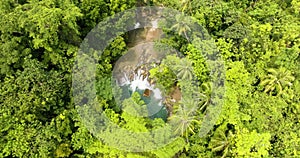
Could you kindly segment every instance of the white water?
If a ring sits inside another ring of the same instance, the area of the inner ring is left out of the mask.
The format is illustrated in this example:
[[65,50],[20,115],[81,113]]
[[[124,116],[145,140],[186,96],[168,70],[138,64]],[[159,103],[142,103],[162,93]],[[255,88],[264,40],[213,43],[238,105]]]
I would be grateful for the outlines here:
[[157,29],[158,27],[158,19],[154,19],[156,20],[151,21],[152,27],[153,29]]
[[134,28],[136,29],[140,27],[140,23],[138,22],[136,23]]
[[144,80],[143,77],[142,73],[141,75],[141,70],[138,70],[137,74],[134,75],[134,79],[133,80],[130,84],[130,87],[132,91],[136,91],[137,88],[142,90],[149,89],[151,88],[150,84],[147,80],[147,76]]
[[[135,73],[133,79],[131,82],[128,78],[126,74],[124,74],[123,78],[121,78],[119,85],[123,86],[126,85],[130,85],[130,88],[133,92],[137,90],[137,89],[144,90],[148,89],[152,91],[154,98],[158,100],[162,100],[162,93],[161,93],[160,89],[154,87],[154,85],[151,85],[149,81],[148,82],[148,77],[147,75],[144,79],[142,72],[142,70],[138,70],[136,75]],[[158,104],[161,106],[162,105],[162,101]]]
[[[123,65],[118,68],[122,71],[118,71],[120,72],[123,71],[123,75],[117,77],[117,85],[122,86],[129,86],[133,93],[134,92],[138,90],[144,90],[148,89],[152,92],[153,98],[157,101],[159,101],[158,105],[162,106],[163,99],[161,90],[160,89],[155,87],[155,85],[151,84],[148,80],[148,76],[144,77],[142,71],[144,70],[139,70],[135,73],[134,74],[133,78],[126,76],[129,75],[128,69],[126,72],[124,72],[124,66],[125,65]],[[150,56],[154,59],[160,58],[160,56],[154,53],[153,48],[153,43],[149,44],[148,42],[147,45],[138,45],[138,47],[134,48],[133,47],[134,51],[135,52],[126,54],[127,57],[128,55],[128,58],[121,58],[121,60],[117,63],[128,62],[128,59],[133,59],[130,66],[133,67],[137,65],[136,62],[142,62],[148,63],[143,60],[141,60],[142,56],[146,56],[145,54],[141,55],[141,53],[135,53],[142,51]],[[154,19],[150,22],[152,26],[150,30],[151,31],[156,31],[158,28],[158,23],[159,19]],[[141,23],[137,22],[134,27],[135,29],[140,27]],[[145,41],[148,39],[139,39],[139,41]],[[138,57],[133,57],[136,55]]]

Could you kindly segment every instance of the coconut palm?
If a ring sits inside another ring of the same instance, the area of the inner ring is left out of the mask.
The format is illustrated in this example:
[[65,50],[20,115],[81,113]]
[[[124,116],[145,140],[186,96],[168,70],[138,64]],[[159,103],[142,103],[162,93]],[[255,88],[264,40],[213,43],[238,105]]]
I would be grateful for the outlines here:
[[193,71],[192,64],[187,58],[183,58],[175,65],[174,66],[175,72],[177,72],[177,77],[181,79],[179,80],[192,80],[193,78]]
[[260,84],[262,86],[264,86],[264,92],[271,94],[273,94],[280,95],[283,91],[284,88],[288,86],[291,86],[293,81],[296,79],[294,78],[296,77],[292,76],[291,72],[281,67],[282,68],[276,69],[271,68],[267,70],[269,74],[268,75],[268,76],[264,78]]
[[200,111],[205,112],[208,105],[211,99],[212,87],[212,83],[206,82],[202,84],[201,87],[201,92],[199,92],[200,100]]
[[182,107],[182,108],[186,109],[186,110],[191,112],[192,115],[195,111],[196,112],[198,105],[199,104],[197,98],[193,97],[187,97],[183,96],[183,99],[182,97],[180,103]]
[[187,108],[186,108],[181,104],[176,111],[169,119],[171,124],[175,127],[174,131],[175,133],[179,133],[181,136],[185,136],[188,142],[188,134],[191,133],[195,134],[194,130],[195,124],[200,124],[200,122],[197,118],[194,110],[190,110]]
[[182,91],[182,101],[183,105],[193,105],[190,103],[194,102],[195,103],[193,107],[193,109],[197,108],[198,111],[204,113],[211,100],[212,87],[212,83],[208,82],[202,83],[202,85],[200,87],[195,84],[192,83],[191,80],[184,80],[184,82],[179,82],[178,84],[180,87]]
[[178,34],[182,36],[183,34],[188,41],[189,41],[189,39],[187,35],[187,32],[191,31],[190,26],[189,28],[189,23],[190,23],[186,17],[182,15],[179,14],[175,16],[176,22],[176,24],[171,27],[171,30],[175,30]]
[[209,148],[214,152],[222,152],[222,158],[226,157],[228,153],[231,143],[232,145],[234,135],[233,135],[231,131],[229,131],[227,135],[223,132],[225,131],[217,130],[213,137],[212,138],[209,144]]
[[191,1],[189,0],[181,0],[180,3],[182,7],[182,10],[180,11],[184,12],[186,9],[191,8]]

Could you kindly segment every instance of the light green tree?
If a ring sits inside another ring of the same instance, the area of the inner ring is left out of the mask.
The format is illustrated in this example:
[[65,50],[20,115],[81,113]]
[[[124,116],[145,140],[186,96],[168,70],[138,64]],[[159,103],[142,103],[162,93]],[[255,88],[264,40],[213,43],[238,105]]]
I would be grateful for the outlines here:
[[191,31],[191,27],[190,29],[189,24],[190,23],[187,18],[182,15],[179,15],[179,14],[175,16],[176,21],[176,25],[175,23],[171,28],[171,30],[176,31],[179,35],[184,36],[189,42],[189,39],[187,35],[187,32]]
[[[169,119],[171,123],[172,124],[173,124],[175,128],[174,131],[182,136],[184,136],[188,142],[189,133],[190,134],[195,134],[195,126],[200,124],[201,122],[197,119],[200,119],[195,114],[195,110],[193,110],[186,107],[191,106],[196,106],[194,105],[187,105],[181,104],[175,112]],[[186,103],[193,103],[191,102],[183,102]]]
[[179,62],[174,65],[174,69],[177,73],[177,76],[179,80],[192,80],[193,78],[193,70],[192,63],[186,58],[181,58]]
[[207,107],[209,104],[209,103],[211,100],[212,86],[211,88],[212,84],[209,82],[204,82],[206,83],[202,83],[201,87],[201,91],[199,92],[200,102],[200,111],[205,112]]
[[223,158],[227,156],[229,154],[231,146],[233,145],[233,140],[234,136],[232,132],[232,131],[229,130],[227,134],[224,133],[226,132],[220,129],[217,129],[217,130],[211,139],[210,143],[209,144],[209,148],[214,152],[222,152],[222,156],[221,157]]
[[278,69],[271,68],[267,70],[269,74],[264,78],[260,84],[262,86],[264,86],[264,92],[266,93],[279,95],[283,93],[284,88],[288,86],[292,86],[292,83],[295,79],[294,75],[293,77],[290,71],[282,67],[281,67]]
[[191,11],[191,9],[192,1],[190,0],[180,0],[180,3],[182,7],[181,11],[183,12],[187,11]]
[[269,157],[269,153],[268,150],[270,150],[271,144],[270,146],[270,141],[271,137],[270,133],[257,133],[256,131],[252,131],[250,132],[246,129],[242,129],[237,135],[235,139],[236,145],[235,143],[235,148],[232,150],[234,154],[233,155],[237,157]]

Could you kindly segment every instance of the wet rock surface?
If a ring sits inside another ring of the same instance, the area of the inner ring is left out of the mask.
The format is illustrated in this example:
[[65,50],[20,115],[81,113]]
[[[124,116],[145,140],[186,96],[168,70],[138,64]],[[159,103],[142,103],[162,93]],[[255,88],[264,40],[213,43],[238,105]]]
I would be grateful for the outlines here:
[[[116,85],[122,88],[124,94],[128,97],[135,91],[141,95],[141,99],[146,103],[149,113],[149,118],[156,118],[158,117],[166,120],[172,110],[172,105],[166,101],[166,97],[162,95],[162,93],[160,89],[156,87],[154,80],[150,79],[150,75],[149,70],[159,65],[166,56],[166,52],[157,50],[154,46],[155,44],[155,40],[159,40],[163,37],[163,33],[161,29],[157,28],[157,19],[152,19],[152,27],[142,28],[129,32],[129,40],[127,44],[129,48],[128,52],[124,55],[115,63],[113,73],[113,77],[116,82]],[[167,98],[177,98],[174,100],[178,101],[181,96],[176,93],[178,91],[174,91],[176,97],[167,96]]]

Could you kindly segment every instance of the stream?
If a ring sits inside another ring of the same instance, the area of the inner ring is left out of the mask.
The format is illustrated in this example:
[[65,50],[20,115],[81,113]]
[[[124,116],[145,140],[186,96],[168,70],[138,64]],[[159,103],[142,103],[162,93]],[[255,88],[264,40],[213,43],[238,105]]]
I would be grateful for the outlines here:
[[[152,119],[157,118],[161,118],[166,121],[168,116],[168,111],[164,104],[164,98],[162,91],[158,88],[156,86],[153,80],[150,79],[149,75],[149,70],[154,67],[158,65],[165,56],[165,53],[157,50],[154,46],[155,45],[154,41],[160,39],[162,35],[162,30],[157,28],[157,20],[152,20],[152,28],[148,28],[138,29],[129,32],[129,40],[128,44],[127,44],[129,48],[128,52],[124,55],[115,63],[113,71],[113,77],[116,82],[116,85],[122,89],[121,101],[130,97],[134,92],[138,92],[145,103],[147,107],[148,113],[146,116],[150,117]],[[137,27],[140,23],[135,23]]]

